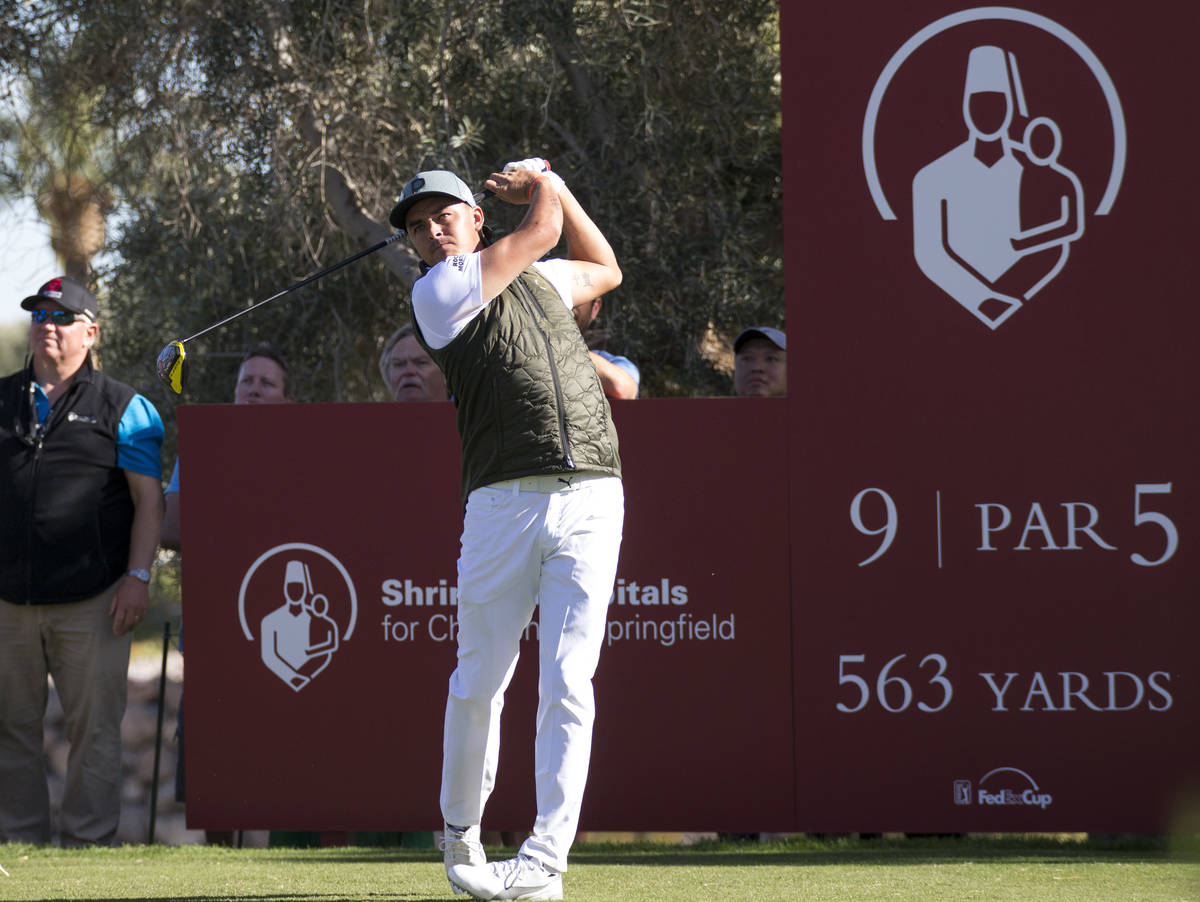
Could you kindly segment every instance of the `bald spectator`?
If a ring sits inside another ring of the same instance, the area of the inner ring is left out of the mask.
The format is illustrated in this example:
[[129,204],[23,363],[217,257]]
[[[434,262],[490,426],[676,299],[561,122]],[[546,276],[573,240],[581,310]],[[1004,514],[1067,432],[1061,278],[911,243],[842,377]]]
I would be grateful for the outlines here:
[[380,361],[380,371],[393,399],[397,401],[441,401],[450,400],[443,373],[417,340],[411,324],[404,324],[387,339]]
[[[640,381],[640,373],[636,365],[627,358],[615,355],[603,350],[590,350],[589,354],[600,378],[605,395],[611,399],[637,399]],[[602,298],[595,298],[574,306],[572,312],[581,333],[587,336],[600,312],[602,304]]]
[[[289,403],[294,400],[290,368],[284,358],[269,345],[259,345],[246,353],[240,364],[235,383],[234,403],[240,405]],[[181,551],[181,519],[180,466],[178,457],[173,472],[164,494],[165,503],[161,534],[162,547]],[[186,804],[185,759],[183,701],[181,696],[176,733],[178,748],[178,761],[176,773],[176,801]],[[234,831],[219,830],[205,830],[206,842],[211,845],[233,845],[235,840]]]
[[735,363],[734,380],[734,393],[740,397],[781,397],[787,394],[786,365],[786,334],[772,327],[751,327],[740,332],[734,342]]

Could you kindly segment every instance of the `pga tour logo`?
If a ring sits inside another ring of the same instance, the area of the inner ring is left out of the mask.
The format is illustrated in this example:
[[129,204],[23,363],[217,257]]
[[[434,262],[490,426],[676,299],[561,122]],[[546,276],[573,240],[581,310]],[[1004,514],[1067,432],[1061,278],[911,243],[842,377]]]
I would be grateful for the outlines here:
[[357,617],[357,596],[353,582],[343,564],[329,552],[315,545],[304,543],[286,543],[270,549],[253,562],[243,578],[238,599],[238,614],[245,639],[257,643],[260,657],[267,670],[296,692],[306,687],[330,666],[335,655],[353,635]]
[[953,785],[954,803],[961,806],[976,804],[987,806],[1027,806],[1047,809],[1053,802],[1052,795],[1042,790],[1028,773],[1013,767],[1000,767],[986,773],[973,788],[971,780],[955,780]]
[[1084,240],[1088,220],[1111,212],[1122,181],[1126,156],[1126,124],[1115,86],[1099,58],[1073,32],[1044,16],[1014,8],[988,7],[960,11],[934,21],[909,38],[883,67],[869,100],[862,133],[863,165],[871,197],[882,219],[905,222],[915,261],[922,274],[987,328],[995,330],[1026,305],[1064,270],[1076,244]]

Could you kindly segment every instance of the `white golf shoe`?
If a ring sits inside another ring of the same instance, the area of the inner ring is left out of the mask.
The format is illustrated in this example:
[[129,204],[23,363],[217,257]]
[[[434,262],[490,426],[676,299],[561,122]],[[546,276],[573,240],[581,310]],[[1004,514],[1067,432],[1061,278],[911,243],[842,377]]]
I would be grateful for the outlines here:
[[455,865],[449,869],[450,882],[479,900],[561,900],[563,895],[561,874],[548,869],[531,857],[518,857],[481,866]]
[[461,830],[446,823],[441,847],[444,853],[444,864],[454,894],[464,894],[468,890],[457,885],[451,875],[451,869],[456,866],[473,867],[485,867],[487,863],[486,855],[480,840],[480,827],[476,825]]

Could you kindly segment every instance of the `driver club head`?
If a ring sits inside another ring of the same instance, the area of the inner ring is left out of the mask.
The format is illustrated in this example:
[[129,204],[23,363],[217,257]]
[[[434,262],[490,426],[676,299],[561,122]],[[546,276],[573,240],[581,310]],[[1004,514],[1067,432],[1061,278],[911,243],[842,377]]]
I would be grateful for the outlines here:
[[177,340],[169,343],[159,353],[156,363],[157,376],[177,395],[182,393],[186,377],[186,353],[182,341]]

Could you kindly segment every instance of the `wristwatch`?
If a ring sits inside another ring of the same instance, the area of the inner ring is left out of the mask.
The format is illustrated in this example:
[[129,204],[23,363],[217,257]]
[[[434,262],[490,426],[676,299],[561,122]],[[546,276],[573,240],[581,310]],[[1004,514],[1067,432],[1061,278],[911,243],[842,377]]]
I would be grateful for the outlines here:
[[151,576],[150,572],[145,569],[132,569],[127,571],[127,575],[132,576],[141,581],[148,584],[150,582]]

